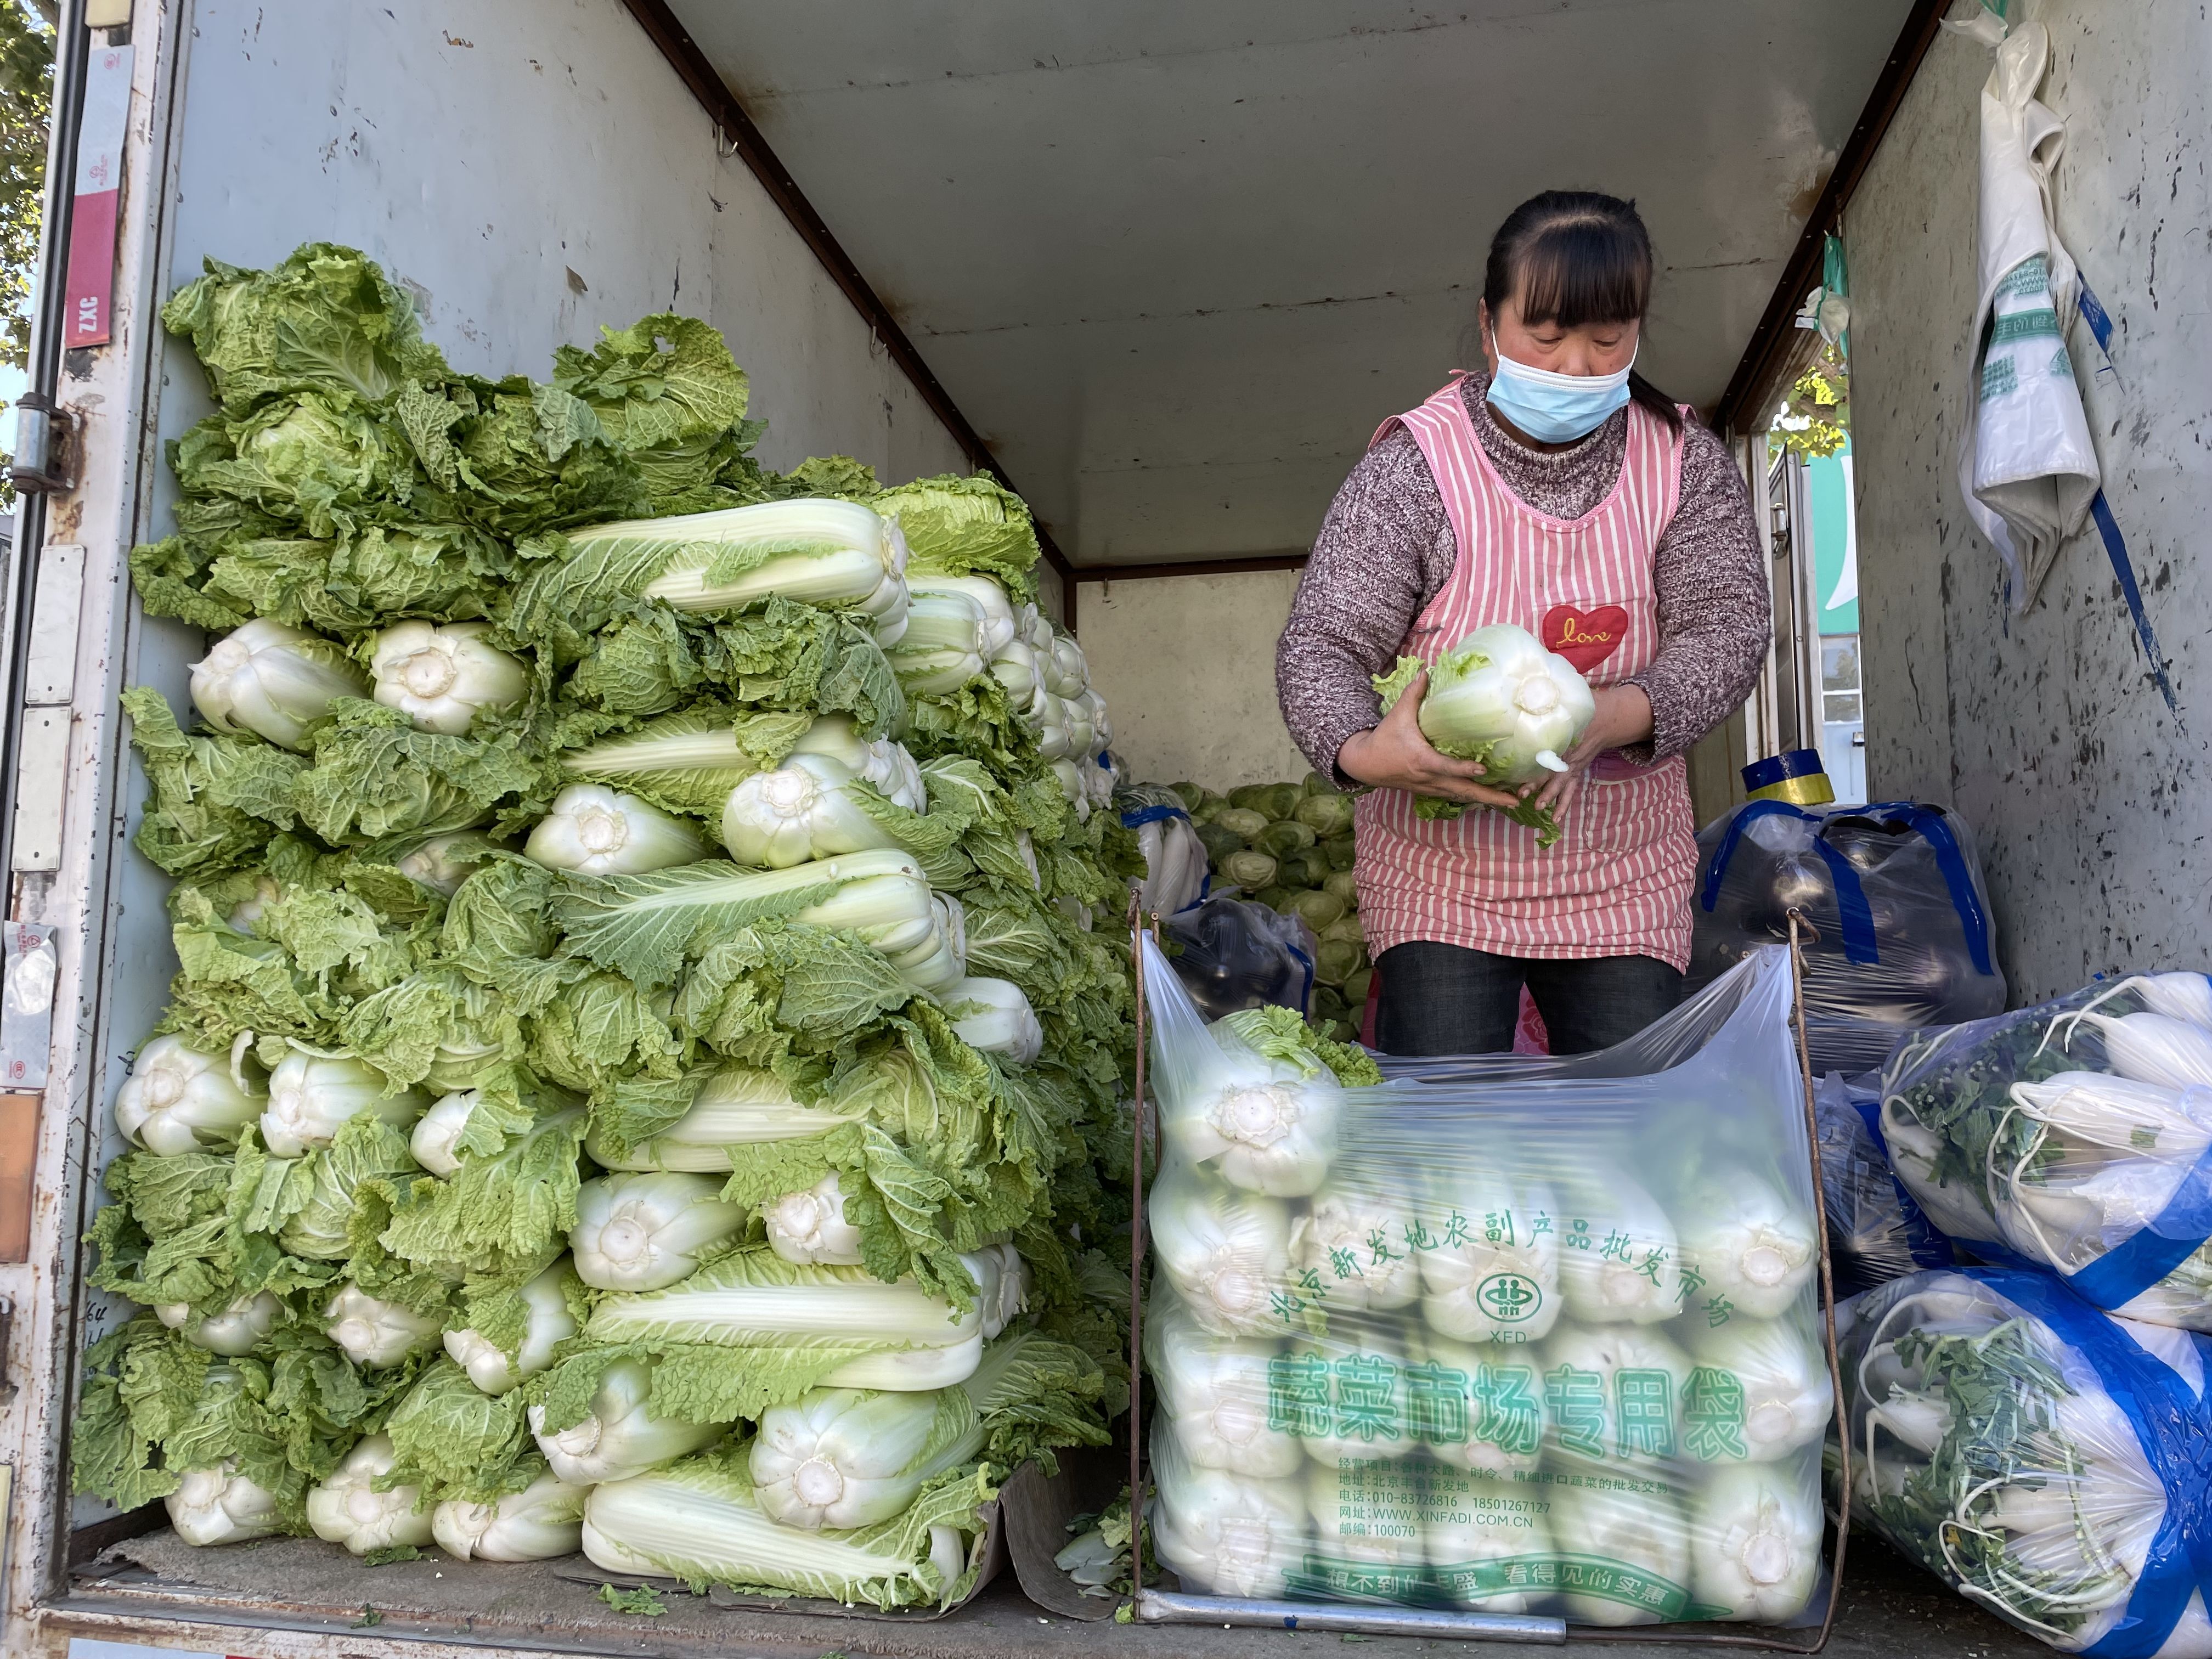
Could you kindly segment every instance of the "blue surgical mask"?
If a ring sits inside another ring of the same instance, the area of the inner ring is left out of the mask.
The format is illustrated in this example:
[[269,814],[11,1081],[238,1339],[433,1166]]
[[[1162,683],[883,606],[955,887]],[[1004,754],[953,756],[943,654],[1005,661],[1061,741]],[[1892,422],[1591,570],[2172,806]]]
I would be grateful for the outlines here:
[[1498,349],[1497,370],[1487,390],[1487,402],[1516,429],[1539,443],[1569,444],[1586,437],[1631,400],[1628,381],[1633,366],[1607,376],[1575,376],[1544,370],[1516,362]]

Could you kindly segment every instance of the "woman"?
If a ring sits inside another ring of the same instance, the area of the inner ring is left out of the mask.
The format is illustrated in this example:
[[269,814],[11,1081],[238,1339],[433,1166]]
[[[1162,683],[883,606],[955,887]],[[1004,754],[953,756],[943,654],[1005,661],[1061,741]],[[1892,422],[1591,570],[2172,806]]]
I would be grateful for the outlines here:
[[[1622,1042],[1675,1006],[1691,944],[1689,889],[1697,856],[1684,751],[1726,718],[1752,688],[1771,637],[1767,577],[1743,483],[1724,446],[1633,371],[1654,270],[1649,234],[1632,204],[1596,193],[1547,192],[1514,210],[1492,243],[1479,316],[1487,373],[1465,373],[1416,410],[1385,422],[1330,507],[1277,653],[1278,691],[1289,730],[1316,768],[1361,793],[1356,816],[1360,916],[1379,971],[1378,1048],[1410,1056],[1507,1048],[1525,984],[1559,1054]],[[1595,714],[1561,775],[1516,794],[1485,784],[1480,766],[1439,755],[1416,724],[1426,675],[1382,718],[1371,680],[1404,653],[1432,662],[1475,627],[1504,621],[1525,628],[1574,662],[1595,688]],[[1513,805],[1522,793],[1553,810],[1564,837],[1540,849],[1534,831],[1485,808]],[[1418,817],[1416,794],[1468,804],[1457,819]]]

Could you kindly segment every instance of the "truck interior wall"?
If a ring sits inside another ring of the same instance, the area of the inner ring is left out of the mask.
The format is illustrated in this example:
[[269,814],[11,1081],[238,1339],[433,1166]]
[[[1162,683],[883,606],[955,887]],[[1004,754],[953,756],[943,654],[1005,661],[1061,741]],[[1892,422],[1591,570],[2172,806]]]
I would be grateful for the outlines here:
[[[846,452],[873,465],[887,482],[966,468],[958,447],[739,159],[720,155],[708,119],[619,0],[399,0],[366,8],[319,0],[275,8],[230,0],[198,0],[179,8],[140,7],[139,52],[182,47],[175,110],[149,110],[155,78],[140,76],[150,164],[161,166],[161,134],[174,147],[154,272],[124,270],[118,301],[128,308],[132,283],[155,304],[212,258],[239,265],[273,264],[304,240],[331,240],[362,247],[416,296],[429,336],[463,371],[547,375],[554,348],[670,308],[712,320],[750,375],[754,413],[770,422],[760,453],[784,468],[812,453]],[[129,1059],[157,1018],[175,963],[162,904],[167,882],[134,851],[121,850],[106,878],[97,858],[64,866],[89,878],[56,885],[48,919],[84,939],[82,994],[94,1053],[64,1086],[93,1116],[94,1171],[118,1150],[110,1107]],[[107,598],[87,604],[88,631],[106,625],[125,638],[116,673],[105,648],[89,650],[102,672],[78,675],[78,727],[87,748],[120,744],[110,702],[117,685],[152,684],[185,711],[188,666],[204,649],[198,629],[137,616],[115,574],[133,537],[166,534],[175,482],[150,448],[131,458],[90,453],[88,473],[118,477],[116,529],[88,554]],[[133,378],[123,356],[155,353],[155,429],[163,441],[179,435],[211,407],[190,349],[127,316],[108,352],[84,355],[64,394],[94,404]],[[70,1202],[40,1214],[41,1248],[64,1283],[77,1218]],[[143,777],[126,763],[120,777],[125,824],[135,827],[143,804]],[[64,827],[70,842],[109,833],[86,811]],[[70,1193],[58,1140],[46,1152],[51,1188]],[[120,422],[94,431],[91,446],[131,444]],[[88,1501],[76,1508],[79,1524],[106,1511]],[[28,1495],[43,1503],[54,1487],[37,1477]],[[87,516],[83,539],[100,541],[103,525]],[[48,1116],[66,1119],[72,1107],[50,1098]],[[93,1334],[114,1315],[93,1306]]]
[[2171,715],[2154,686],[2106,554],[2093,526],[2062,549],[2034,610],[2008,617],[1996,554],[1971,527],[1955,482],[1974,307],[1978,94],[1990,63],[1986,49],[1954,35],[1936,41],[1850,207],[1846,228],[1854,303],[1852,406],[1865,643],[1869,788],[1881,799],[1916,796],[1955,805],[1974,827],[1998,915],[2004,967],[2017,997],[2053,993],[2112,966],[2205,966],[2206,824],[2212,817],[2203,674],[2212,667],[2212,591],[2202,568],[2207,383],[2212,377],[2212,184],[2205,172],[2212,139],[2212,27],[2198,5],[2038,0],[2027,12],[2051,29],[2053,65],[2041,97],[2068,125],[2057,188],[2059,230],[2115,324],[2116,381],[2082,327],[2070,337],[2113,514],[2124,533],[2181,708]]
[[1302,777],[1310,768],[1290,738],[1276,702],[1273,653],[1300,576],[1293,570],[1084,582],[1078,608],[1079,637],[1094,680],[1113,717],[1115,750],[1133,779],[1163,783],[1189,779],[1218,790],[1242,784]]

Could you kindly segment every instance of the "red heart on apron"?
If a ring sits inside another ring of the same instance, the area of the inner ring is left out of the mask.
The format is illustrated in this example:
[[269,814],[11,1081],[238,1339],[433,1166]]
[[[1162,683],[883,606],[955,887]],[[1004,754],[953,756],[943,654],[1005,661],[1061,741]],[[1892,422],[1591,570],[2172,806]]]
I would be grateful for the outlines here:
[[1629,619],[1625,609],[1617,605],[1605,605],[1586,613],[1571,605],[1554,605],[1544,617],[1540,636],[1547,649],[1566,659],[1579,672],[1585,674],[1619,649],[1625,638]]

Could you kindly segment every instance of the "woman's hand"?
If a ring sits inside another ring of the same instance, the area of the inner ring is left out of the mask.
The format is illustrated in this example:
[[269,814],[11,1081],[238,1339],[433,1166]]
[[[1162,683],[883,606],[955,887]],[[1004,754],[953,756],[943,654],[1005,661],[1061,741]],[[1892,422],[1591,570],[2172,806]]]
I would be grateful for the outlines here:
[[1536,805],[1551,807],[1556,818],[1564,823],[1567,809],[1578,793],[1590,766],[1601,754],[1649,739],[1653,735],[1654,721],[1649,697],[1640,687],[1632,684],[1593,689],[1595,713],[1578,741],[1564,758],[1570,769],[1551,776],[1534,796]]
[[1460,803],[1507,808],[1519,804],[1521,793],[1483,786],[1484,769],[1479,763],[1447,757],[1431,746],[1419,727],[1418,714],[1428,684],[1425,671],[1418,675],[1376,728],[1357,734],[1341,745],[1335,761],[1338,769],[1361,783],[1401,790]]

